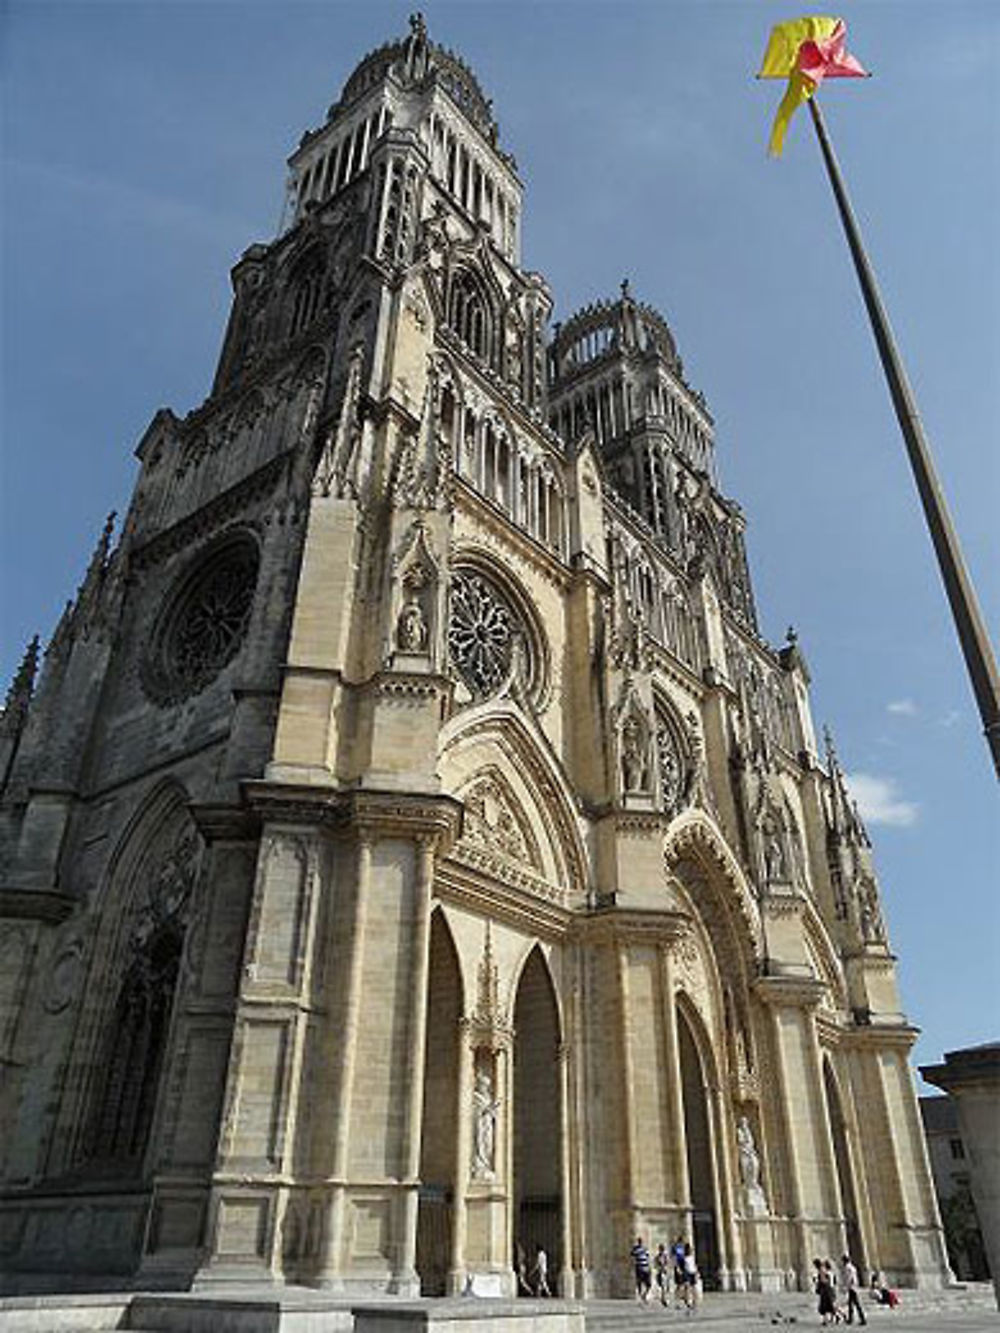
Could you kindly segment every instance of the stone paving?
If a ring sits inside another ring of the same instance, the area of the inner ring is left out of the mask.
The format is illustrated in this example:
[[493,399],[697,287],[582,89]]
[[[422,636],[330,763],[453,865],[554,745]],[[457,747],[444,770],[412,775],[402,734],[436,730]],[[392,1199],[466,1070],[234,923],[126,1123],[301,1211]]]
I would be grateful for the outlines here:
[[[823,1327],[811,1293],[785,1293],[766,1295],[755,1294],[707,1294],[693,1314],[672,1306],[665,1309],[655,1302],[586,1301],[586,1333],[628,1333],[632,1329],[652,1333],[709,1324],[714,1333],[763,1333],[773,1327],[802,1330]],[[968,1333],[998,1333],[1000,1319],[992,1287],[988,1284],[969,1284],[963,1288],[945,1292],[902,1291],[900,1304],[894,1311],[875,1305],[864,1293],[862,1302],[869,1328],[887,1333],[933,1333],[937,1330],[964,1330]]]
[[[681,1308],[625,1300],[561,1301],[490,1301],[486,1300],[402,1301],[387,1298],[352,1303],[298,1288],[283,1290],[246,1291],[206,1298],[194,1293],[179,1293],[165,1301],[155,1295],[125,1294],[17,1297],[0,1300],[0,1333],[109,1333],[113,1329],[144,1333],[149,1329],[174,1333],[326,1333],[359,1328],[391,1333],[404,1329],[439,1329],[443,1333],[505,1333],[514,1325],[525,1333],[539,1333],[560,1328],[577,1333],[585,1322],[586,1333],[652,1333],[708,1326],[716,1333],[764,1333],[772,1328],[802,1330],[822,1328],[812,1294],[707,1294],[691,1315]],[[946,1292],[902,1291],[900,1308],[889,1310],[862,1299],[869,1327],[879,1333],[999,1333],[1000,1317],[990,1284],[970,1284]]]

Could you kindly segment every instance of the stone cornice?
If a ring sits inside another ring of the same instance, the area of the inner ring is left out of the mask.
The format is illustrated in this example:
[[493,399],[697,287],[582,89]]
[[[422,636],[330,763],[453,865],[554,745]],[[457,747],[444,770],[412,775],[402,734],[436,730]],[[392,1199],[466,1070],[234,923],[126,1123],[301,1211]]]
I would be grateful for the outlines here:
[[621,942],[671,946],[685,938],[693,931],[693,920],[687,913],[654,909],[628,908],[608,906],[574,914],[571,924],[572,935],[585,940],[606,943]]
[[751,983],[753,992],[765,1003],[775,1007],[791,1007],[812,1008],[819,1005],[827,989],[824,983],[813,977],[771,976],[760,976]]
[[255,812],[242,805],[206,803],[193,803],[188,804],[188,809],[199,830],[208,842],[229,841],[247,841],[257,836],[261,824]]
[[920,1034],[920,1029],[906,1023],[879,1024],[875,1022],[868,1024],[853,1024],[842,1030],[841,1039],[843,1045],[854,1049],[897,1048],[908,1051],[914,1045]]
[[497,881],[451,859],[439,863],[435,875],[435,892],[443,901],[453,902],[475,913],[549,939],[561,939],[567,934],[573,915],[570,910],[548,899],[540,898],[507,883]]
[[445,854],[461,833],[462,803],[446,794],[400,792],[292,784],[252,780],[242,785],[249,808],[263,820],[328,828],[337,831],[356,831],[364,838],[379,839],[400,837],[434,841],[439,854]]
[[75,899],[52,888],[38,889],[11,886],[0,888],[0,918],[41,921],[56,924],[66,919],[79,906]]

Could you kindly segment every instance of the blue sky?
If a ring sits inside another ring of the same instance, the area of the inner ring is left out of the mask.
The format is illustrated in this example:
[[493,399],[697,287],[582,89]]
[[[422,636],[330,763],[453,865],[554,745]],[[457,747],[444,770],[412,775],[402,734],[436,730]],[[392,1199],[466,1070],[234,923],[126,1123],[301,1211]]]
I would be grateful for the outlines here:
[[[798,116],[779,164],[763,151],[780,86],[753,81],[769,28],[796,7],[745,0],[494,3],[426,3],[430,37],[461,52],[495,102],[503,144],[516,155],[527,190],[524,260],[553,286],[558,317],[616,290],[623,276],[671,322],[691,382],[704,391],[715,416],[722,487],[743,505],[763,632],[775,643],[793,623],[813,672],[814,715],[833,726],[842,760],[866,803],[908,1015],[924,1030],[914,1060],[933,1063],[947,1049],[1000,1037],[1000,824],[995,781],[891,408],[807,115]],[[317,125],[362,54],[406,29],[407,4],[232,0],[48,3],[7,1],[0,12],[3,95],[1,679],[8,680],[30,635],[48,635],[79,580],[107,510],[124,509],[135,472],[132,450],[160,404],[185,413],[207,394],[229,307],[228,269],[248,243],[276,234],[287,157],[305,128]],[[993,0],[872,0],[841,5],[853,50],[876,77],[830,86],[822,102],[884,292],[994,643],[1000,612],[997,512],[1000,495],[1000,99],[1000,6]]]

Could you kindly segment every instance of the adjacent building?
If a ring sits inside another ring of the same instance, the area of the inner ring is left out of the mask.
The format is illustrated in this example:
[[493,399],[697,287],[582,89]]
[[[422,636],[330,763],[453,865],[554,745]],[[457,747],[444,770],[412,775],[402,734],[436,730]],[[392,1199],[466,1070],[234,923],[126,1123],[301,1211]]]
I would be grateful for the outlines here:
[[553,327],[549,286],[520,262],[523,186],[477,78],[413,19],[410,33],[365,57],[292,156],[287,228],[269,244],[252,244],[233,269],[233,307],[210,397],[184,417],[159,410],[139,443],[136,489],[117,536],[110,523],[40,662],[34,644],[9,694],[0,729],[4,868],[0,904],[0,1256],[14,1283],[284,1281],[355,1291],[513,1293],[518,1256],[544,1245],[561,1291],[574,1296],[624,1291],[630,1238],[693,1238],[706,1283],[724,1289],[804,1287],[814,1255],[852,1254],[897,1284],[939,1285],[949,1274],[908,1059],[916,1032],[902,1013],[869,842],[829,738],[818,747],[809,710],[809,671],[794,637],[774,648],[758,627],[739,506],[719,488],[711,410],[686,376],[672,330],[628,288]]

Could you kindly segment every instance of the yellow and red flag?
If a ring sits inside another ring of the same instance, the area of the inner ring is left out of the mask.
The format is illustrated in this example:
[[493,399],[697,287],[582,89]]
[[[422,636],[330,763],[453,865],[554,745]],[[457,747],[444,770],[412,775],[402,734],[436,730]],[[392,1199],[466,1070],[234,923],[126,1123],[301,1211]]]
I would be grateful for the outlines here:
[[857,60],[846,51],[846,25],[841,18],[824,16],[807,16],[776,25],[772,30],[758,78],[788,78],[788,87],[776,114],[769,143],[769,153],[780,157],[787,127],[794,112],[815,93],[825,78],[866,77],[867,73]]

